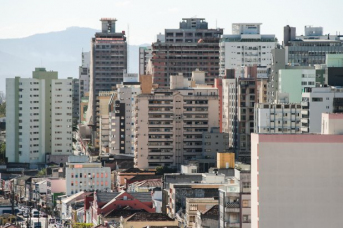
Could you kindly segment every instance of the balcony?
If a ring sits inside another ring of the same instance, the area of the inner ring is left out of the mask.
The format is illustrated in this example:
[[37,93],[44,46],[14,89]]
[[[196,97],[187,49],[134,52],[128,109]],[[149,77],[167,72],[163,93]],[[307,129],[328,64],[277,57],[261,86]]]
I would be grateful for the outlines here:
[[309,113],[309,111],[307,110],[301,110],[301,114],[304,115],[308,115]]
[[302,118],[301,121],[301,123],[309,123],[309,120],[305,118]]

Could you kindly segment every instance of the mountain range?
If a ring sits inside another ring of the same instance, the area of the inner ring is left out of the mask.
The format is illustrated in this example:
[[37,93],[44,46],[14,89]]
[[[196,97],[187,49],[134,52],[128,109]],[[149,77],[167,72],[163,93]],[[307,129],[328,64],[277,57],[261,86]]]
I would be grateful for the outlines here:
[[[61,31],[38,34],[23,38],[9,39],[0,39],[0,91],[5,91],[5,79],[16,76],[27,77],[31,77],[35,67],[44,67],[48,70],[58,71],[59,78],[65,78],[69,77],[78,78],[78,68],[81,63],[81,54],[83,50],[85,52],[90,51],[91,39],[97,31],[97,30],[89,28],[71,27]],[[139,53],[139,46],[147,46],[150,44],[143,44],[141,45],[129,45],[129,66],[128,73],[138,73]]]

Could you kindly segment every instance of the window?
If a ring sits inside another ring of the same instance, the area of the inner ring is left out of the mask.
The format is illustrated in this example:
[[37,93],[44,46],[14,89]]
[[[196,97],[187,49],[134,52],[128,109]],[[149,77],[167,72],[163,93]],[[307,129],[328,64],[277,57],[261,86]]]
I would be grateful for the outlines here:
[[242,207],[245,208],[249,208],[250,207],[249,204],[249,200],[243,200],[242,203]]
[[196,204],[190,204],[190,211],[197,211],[198,207],[198,205]]
[[323,100],[323,98],[319,98],[313,97],[312,100],[312,102],[322,102]]

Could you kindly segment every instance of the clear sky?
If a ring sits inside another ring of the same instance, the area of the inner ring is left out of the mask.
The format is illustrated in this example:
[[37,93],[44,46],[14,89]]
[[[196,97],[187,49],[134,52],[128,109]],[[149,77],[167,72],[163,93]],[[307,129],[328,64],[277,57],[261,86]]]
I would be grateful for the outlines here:
[[343,23],[341,19],[343,4],[343,0],[328,0],[324,1],[314,0],[290,0],[286,1],[274,0],[169,0],[0,0],[0,38],[15,38],[24,37],[38,33],[63,30],[68,27],[76,26],[100,29],[99,18],[104,17],[114,17],[118,19],[117,24],[118,31],[127,30],[129,25],[130,44],[140,44],[153,42],[157,33],[164,32],[164,28],[177,28],[182,17],[204,17],[209,23],[209,28],[217,27],[224,28],[224,34],[231,34],[231,23],[244,22],[257,22],[262,23],[261,34],[275,34],[281,42],[283,39],[283,26],[288,24],[297,28],[297,35],[303,34],[304,25],[324,26],[324,33],[336,34],[339,30],[343,35]]

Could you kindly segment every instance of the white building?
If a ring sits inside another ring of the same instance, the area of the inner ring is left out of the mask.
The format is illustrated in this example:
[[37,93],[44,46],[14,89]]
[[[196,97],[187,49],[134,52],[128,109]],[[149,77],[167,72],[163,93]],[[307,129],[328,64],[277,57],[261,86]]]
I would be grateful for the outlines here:
[[241,67],[248,66],[252,66],[256,64],[258,66],[271,66],[271,50],[275,48],[277,43],[277,40],[274,35],[260,35],[260,29],[261,23],[232,23],[232,35],[223,35],[220,44],[220,69],[219,76],[225,76],[225,69],[236,69],[236,77],[242,77],[244,68]]
[[139,75],[143,75],[147,74],[147,66],[149,61],[152,57],[152,47],[150,46],[146,46],[148,47],[139,47]]
[[111,154],[134,154],[135,132],[135,126],[134,126],[136,110],[135,111],[136,96],[141,94],[141,89],[138,74],[130,74],[124,73],[124,80],[121,84],[117,85],[117,91],[116,98],[112,96],[110,103],[113,103],[113,110],[110,110],[109,119],[110,126],[109,145]]
[[202,138],[199,137],[205,132],[209,132],[212,127],[219,127],[219,119],[218,112],[219,106],[218,89],[204,84],[205,79],[204,72],[193,73],[193,78],[191,82],[192,87],[189,86],[188,78],[184,78],[182,74],[170,77],[170,89],[157,89],[151,94],[142,94],[137,96],[136,101],[136,111],[137,117],[136,122],[137,140],[135,146],[135,167],[140,168],[154,168],[157,166],[173,166],[179,168],[185,161],[194,159],[202,156]]
[[[343,114],[329,114],[324,116],[325,130],[327,134],[252,134],[251,175],[251,227],[256,228],[260,227],[267,228],[309,227],[313,228],[332,227],[343,227],[342,212],[343,197],[342,193],[343,189],[341,166],[343,162],[343,135],[333,134],[334,132],[341,133],[343,129]],[[331,129],[333,125],[329,122],[334,121],[334,129]]]
[[58,79],[57,72],[52,71],[48,72],[43,68],[36,68],[32,78],[21,78],[19,77],[6,79],[7,97],[7,102],[6,115],[7,119],[6,130],[7,135],[6,154],[9,162],[34,163],[46,163],[46,155],[49,155],[51,161],[53,156],[58,160],[59,157],[72,154],[72,79]]
[[111,171],[110,167],[102,167],[102,163],[69,163],[69,162],[65,165],[67,166],[66,171],[66,193],[68,196],[83,191],[97,191],[95,190],[104,191],[111,191]]
[[255,124],[254,132],[257,133],[301,133],[301,107],[300,103],[298,104],[277,104],[259,103],[255,105],[255,110],[254,119],[255,117],[254,126]]
[[302,109],[302,132],[307,133],[305,132],[312,133],[321,133],[321,113],[343,113],[343,88],[327,87],[322,87],[320,88],[316,88],[306,89],[302,94],[302,103],[301,101]]

